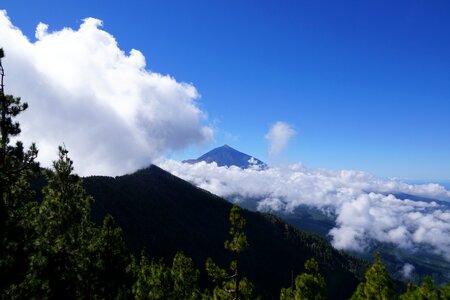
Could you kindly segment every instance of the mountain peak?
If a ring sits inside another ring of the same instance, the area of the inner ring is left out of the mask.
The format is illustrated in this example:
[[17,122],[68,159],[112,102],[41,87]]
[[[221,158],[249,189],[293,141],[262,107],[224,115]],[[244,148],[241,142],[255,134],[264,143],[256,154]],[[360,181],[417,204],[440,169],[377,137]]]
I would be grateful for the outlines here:
[[241,168],[248,168],[253,166],[257,166],[263,168],[267,166],[264,162],[254,157],[239,151],[226,144],[208,152],[196,159],[191,159],[183,161],[183,163],[189,163],[194,164],[203,161],[209,163],[216,162],[218,166],[237,166]]

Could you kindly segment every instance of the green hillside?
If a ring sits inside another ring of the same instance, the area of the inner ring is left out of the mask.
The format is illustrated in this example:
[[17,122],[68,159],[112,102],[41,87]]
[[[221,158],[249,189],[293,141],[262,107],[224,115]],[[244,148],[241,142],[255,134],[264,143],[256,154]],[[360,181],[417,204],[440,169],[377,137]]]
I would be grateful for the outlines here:
[[[111,213],[119,226],[123,229],[124,237],[132,251],[136,253],[145,247],[150,256],[165,258],[168,262],[180,249],[192,258],[199,268],[204,268],[205,261],[209,256],[224,266],[229,259],[229,255],[223,247],[229,225],[228,216],[232,205],[223,199],[190,184],[155,166],[131,174],[114,178],[98,176],[84,178],[84,187],[95,199],[92,209],[93,219],[99,222],[107,213]],[[242,273],[255,283],[260,293],[269,298],[278,298],[281,287],[290,286],[292,274],[297,274],[303,271],[303,266],[306,260],[313,257],[319,262],[320,272],[325,275],[331,299],[348,299],[355,288],[364,270],[362,262],[337,251],[325,240],[315,235],[298,230],[272,215],[252,212],[245,210],[241,213],[247,221],[246,231],[250,245],[249,250],[243,254],[242,265]]]

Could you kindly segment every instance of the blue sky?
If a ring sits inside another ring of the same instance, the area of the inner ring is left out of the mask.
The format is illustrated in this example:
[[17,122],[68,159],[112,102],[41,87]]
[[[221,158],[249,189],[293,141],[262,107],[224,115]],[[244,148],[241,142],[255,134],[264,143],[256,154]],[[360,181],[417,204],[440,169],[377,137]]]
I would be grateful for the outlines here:
[[[5,0],[0,8],[6,9],[13,23],[32,39],[37,24],[41,21],[50,25],[50,31],[68,27],[77,28],[85,17],[93,17],[103,20],[105,30],[114,35],[122,50],[138,49],[145,55],[148,67],[153,71],[170,75],[181,81],[193,83],[201,95],[200,108],[208,114],[207,123],[215,128],[215,143],[201,147],[193,147],[169,155],[179,159],[197,156],[213,147],[226,143],[240,150],[272,163],[302,162],[310,167],[363,170],[378,176],[420,179],[450,179],[450,2],[446,1],[172,1],[38,1]],[[276,158],[268,156],[265,135],[277,120],[290,124],[296,131],[285,152]]]

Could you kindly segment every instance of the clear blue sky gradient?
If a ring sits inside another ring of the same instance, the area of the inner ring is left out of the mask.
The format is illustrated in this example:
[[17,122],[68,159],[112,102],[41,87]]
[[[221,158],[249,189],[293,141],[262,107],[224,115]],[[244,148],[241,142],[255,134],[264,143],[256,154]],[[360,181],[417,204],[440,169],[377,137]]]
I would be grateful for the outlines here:
[[[208,115],[207,122],[217,129],[215,143],[204,147],[193,147],[182,152],[169,154],[176,158],[194,157],[211,148],[225,143],[268,162],[302,162],[310,167],[363,170],[383,177],[391,176],[416,179],[450,179],[450,1],[443,0],[429,1],[246,1],[238,0],[216,1],[134,1],[48,1],[4,0],[0,7],[7,10],[12,22],[33,39],[37,22],[48,23],[50,31],[68,27],[77,28],[84,17],[95,17],[104,21],[104,29],[114,35],[123,50],[138,49],[146,56],[148,69],[173,76],[179,81],[192,82],[201,93],[200,106]],[[284,121],[293,126],[297,133],[282,156],[277,158],[268,157],[264,135],[275,121]]]

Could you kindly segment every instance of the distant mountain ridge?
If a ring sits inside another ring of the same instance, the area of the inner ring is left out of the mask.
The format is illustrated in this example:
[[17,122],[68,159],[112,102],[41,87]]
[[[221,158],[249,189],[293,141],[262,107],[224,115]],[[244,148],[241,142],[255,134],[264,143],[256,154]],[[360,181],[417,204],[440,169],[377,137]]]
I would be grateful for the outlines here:
[[184,160],[183,163],[187,163],[194,164],[200,162],[204,162],[209,163],[216,162],[218,166],[236,166],[244,169],[249,168],[255,166],[262,168],[266,168],[267,166],[264,162],[254,157],[247,154],[241,152],[225,144],[206,153],[196,159],[192,159]]

